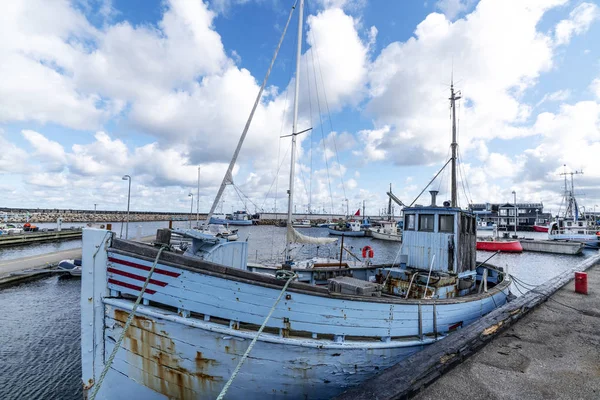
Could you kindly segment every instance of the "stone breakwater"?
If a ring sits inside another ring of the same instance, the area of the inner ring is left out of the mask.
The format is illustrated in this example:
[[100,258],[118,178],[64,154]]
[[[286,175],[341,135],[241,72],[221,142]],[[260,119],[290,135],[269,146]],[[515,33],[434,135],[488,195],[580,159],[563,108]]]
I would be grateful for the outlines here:
[[[59,211],[57,212],[30,212],[29,215],[25,213],[3,215],[0,212],[0,223],[4,222],[6,217],[7,222],[22,224],[26,222],[28,217],[30,223],[55,223],[60,218],[63,223],[75,222],[82,223],[101,223],[119,222],[127,220],[127,214],[122,212],[71,212]],[[130,222],[160,221],[179,220],[189,220],[189,214],[145,213],[136,212],[130,214],[129,218]],[[201,220],[207,216],[201,214],[200,216]]]

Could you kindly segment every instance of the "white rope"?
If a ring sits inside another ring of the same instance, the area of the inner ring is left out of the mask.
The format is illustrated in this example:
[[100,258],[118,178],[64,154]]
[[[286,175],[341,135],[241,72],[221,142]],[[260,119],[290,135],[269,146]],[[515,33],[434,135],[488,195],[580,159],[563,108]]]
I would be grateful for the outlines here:
[[227,392],[230,386],[236,377],[244,362],[248,356],[255,344],[258,338],[262,332],[275,309],[282,297],[288,286],[291,282],[296,276],[294,272],[285,270],[281,270],[276,272],[276,278],[283,279],[287,278],[287,281],[281,291],[276,301],[270,310],[268,314],[260,328],[236,367],[232,375],[221,391],[216,400],[222,400]]
[[114,347],[112,352],[98,380],[90,397],[90,400],[94,400],[111,365],[130,325],[132,323],[135,312],[150,281],[152,275],[158,262],[160,256],[163,250],[167,249],[167,246],[162,246],[159,251],[150,270],[148,275],[132,309],[131,313],[130,313],[122,332]]

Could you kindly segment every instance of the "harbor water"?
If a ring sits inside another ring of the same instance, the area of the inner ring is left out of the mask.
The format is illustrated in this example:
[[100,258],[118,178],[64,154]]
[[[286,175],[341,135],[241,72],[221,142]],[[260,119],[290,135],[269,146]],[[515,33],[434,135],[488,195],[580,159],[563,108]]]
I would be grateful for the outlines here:
[[[80,280],[56,276],[0,290],[0,399],[82,399],[80,355]],[[528,284],[538,285],[577,265],[596,251],[586,251],[580,256],[564,256],[538,253],[500,254],[493,257],[489,262],[506,270]],[[281,259],[284,246],[285,228],[269,226],[239,227],[239,240],[249,240],[249,262],[263,262]],[[344,238],[344,245],[360,258],[360,249],[369,244],[374,250],[374,263],[390,262],[398,256],[399,243],[381,241],[368,238]],[[0,250],[0,260],[12,259],[81,247],[80,240]],[[295,246],[294,251],[298,258],[313,256],[339,258],[340,248],[338,244],[323,246]],[[152,235],[156,229],[167,227],[167,222],[144,222],[129,225],[129,237]],[[313,236],[327,236],[327,229],[307,228],[301,232]],[[520,236],[544,238],[546,234],[518,232]],[[492,253],[478,252],[478,261],[484,261]],[[523,287],[513,287],[512,291],[516,295],[525,290]],[[188,222],[178,221],[174,227],[188,227]],[[120,235],[120,225],[113,225],[113,231]]]

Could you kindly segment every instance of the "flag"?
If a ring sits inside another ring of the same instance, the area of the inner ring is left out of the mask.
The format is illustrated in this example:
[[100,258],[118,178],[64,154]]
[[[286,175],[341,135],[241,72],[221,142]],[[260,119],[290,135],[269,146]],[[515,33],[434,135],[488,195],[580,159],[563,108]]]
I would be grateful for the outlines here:
[[358,209],[354,215],[355,216],[360,216],[360,209]]

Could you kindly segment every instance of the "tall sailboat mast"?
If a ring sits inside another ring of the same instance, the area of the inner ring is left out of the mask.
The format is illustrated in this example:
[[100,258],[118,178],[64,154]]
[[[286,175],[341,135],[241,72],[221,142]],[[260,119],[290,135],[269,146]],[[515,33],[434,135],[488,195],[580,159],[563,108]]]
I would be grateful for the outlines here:
[[[296,137],[299,132],[297,128],[298,116],[298,108],[300,72],[300,65],[302,44],[303,22],[303,14],[304,0],[300,0],[299,3],[298,30],[296,62],[295,89],[292,134],[291,161],[288,198],[287,230],[291,229],[292,225],[293,200],[294,188],[295,165],[296,143]],[[286,239],[285,258],[286,263],[290,258],[290,241]]]
[[233,184],[233,169],[240,152],[241,148],[251,124],[255,112],[260,102],[264,90],[278,54],[288,28],[294,9],[295,11],[296,4],[294,4],[291,9],[285,26],[266,74],[258,93],[251,111],[237,145],[227,170],[206,219],[206,225],[210,224],[210,219],[219,203],[225,188],[227,184]]
[[449,98],[451,102],[452,116],[452,141],[451,146],[452,152],[451,175],[451,207],[457,207],[457,184],[456,179],[457,149],[456,126],[456,114],[455,110],[456,108],[455,101],[461,98],[460,92],[454,93],[453,80],[451,83],[451,97]]

